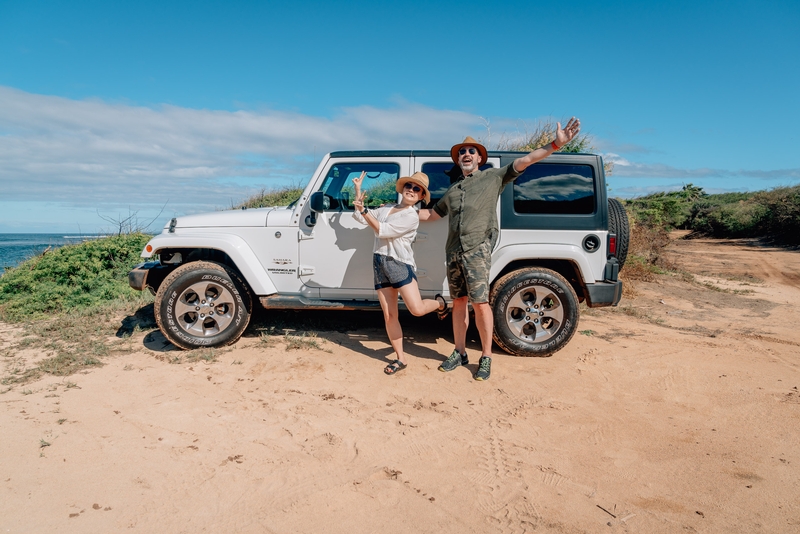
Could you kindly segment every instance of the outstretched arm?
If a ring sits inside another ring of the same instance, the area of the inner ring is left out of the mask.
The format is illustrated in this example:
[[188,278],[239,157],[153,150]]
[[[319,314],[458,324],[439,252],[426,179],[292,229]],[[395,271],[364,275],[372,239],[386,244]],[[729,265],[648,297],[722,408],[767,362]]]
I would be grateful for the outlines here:
[[[521,173],[529,166],[545,158],[557,150],[551,143],[545,146],[532,151],[527,155],[517,159],[513,164],[515,170]],[[559,121],[557,124],[556,138],[554,142],[559,149],[570,142],[580,131],[580,120],[572,117],[563,130]]]
[[420,209],[418,213],[420,222],[432,222],[437,220],[442,217],[437,213],[431,209]]

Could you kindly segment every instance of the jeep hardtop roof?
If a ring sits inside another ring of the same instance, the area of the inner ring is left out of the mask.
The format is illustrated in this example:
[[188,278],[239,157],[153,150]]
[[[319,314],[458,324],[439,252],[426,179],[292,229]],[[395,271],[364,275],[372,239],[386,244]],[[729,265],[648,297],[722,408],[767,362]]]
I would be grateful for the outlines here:
[[[331,152],[330,156],[336,158],[369,157],[410,157],[414,156],[427,157],[450,157],[450,151],[449,150],[370,150],[348,151],[339,151]],[[522,156],[530,152],[508,151],[488,151],[489,157]],[[556,153],[555,155],[566,155],[573,156],[578,155],[597,156],[596,154],[584,153]]]

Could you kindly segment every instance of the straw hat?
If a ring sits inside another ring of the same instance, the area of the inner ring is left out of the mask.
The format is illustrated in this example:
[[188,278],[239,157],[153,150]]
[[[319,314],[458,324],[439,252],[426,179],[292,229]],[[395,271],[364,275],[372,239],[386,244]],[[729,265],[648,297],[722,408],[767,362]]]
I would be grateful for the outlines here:
[[415,172],[412,176],[399,178],[396,183],[396,190],[398,193],[402,193],[406,183],[410,182],[418,185],[422,187],[424,194],[424,199],[426,203],[430,203],[430,194],[428,189],[429,183],[429,178],[425,173],[419,172]]
[[488,160],[488,156],[486,148],[470,136],[467,136],[463,142],[452,147],[450,152],[452,160],[457,164],[459,155],[458,153],[461,148],[465,146],[474,146],[478,151],[482,159],[481,164],[485,164]]

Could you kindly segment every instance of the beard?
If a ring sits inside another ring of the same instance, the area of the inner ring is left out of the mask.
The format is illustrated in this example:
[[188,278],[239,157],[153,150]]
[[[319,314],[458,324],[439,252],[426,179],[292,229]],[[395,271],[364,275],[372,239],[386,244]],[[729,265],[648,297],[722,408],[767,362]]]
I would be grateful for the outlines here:
[[463,175],[466,176],[475,170],[479,167],[479,164],[475,161],[471,162],[473,163],[461,163],[460,165]]

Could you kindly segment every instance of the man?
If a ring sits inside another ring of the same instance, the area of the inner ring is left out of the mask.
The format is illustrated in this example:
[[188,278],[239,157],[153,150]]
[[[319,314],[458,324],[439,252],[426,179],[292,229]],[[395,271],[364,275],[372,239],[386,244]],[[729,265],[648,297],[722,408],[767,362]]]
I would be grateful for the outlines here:
[[564,129],[557,123],[556,139],[549,145],[539,148],[499,169],[491,168],[484,171],[479,170],[481,164],[487,161],[487,149],[469,136],[463,142],[451,148],[451,157],[461,170],[461,177],[447,189],[443,197],[430,209],[419,211],[420,221],[434,221],[449,215],[449,227],[446,248],[447,278],[453,305],[452,314],[455,350],[440,366],[438,370],[446,372],[468,363],[465,347],[467,330],[469,325],[468,302],[472,302],[482,347],[482,355],[473,378],[479,381],[489,380],[491,370],[493,314],[489,304],[489,273],[491,265],[491,254],[499,234],[496,212],[500,192],[531,165],[545,158],[572,140],[580,131],[580,121],[573,116]]

